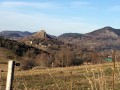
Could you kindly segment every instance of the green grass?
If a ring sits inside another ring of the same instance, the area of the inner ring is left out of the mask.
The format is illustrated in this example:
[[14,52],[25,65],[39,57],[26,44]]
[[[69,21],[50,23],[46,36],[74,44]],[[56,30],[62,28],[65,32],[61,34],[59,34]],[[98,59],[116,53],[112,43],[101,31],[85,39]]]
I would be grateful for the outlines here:
[[[112,90],[113,84],[113,77],[112,71],[113,73],[112,67],[112,63],[107,63],[109,64],[91,65],[85,66],[87,65],[81,66],[70,67],[62,68],[44,69],[31,70],[23,71],[17,71],[16,69],[15,73],[14,84],[13,86],[14,90]],[[120,88],[120,80],[119,67],[116,66],[115,73],[115,89],[113,90],[119,90]],[[0,76],[2,74],[0,82],[2,89],[0,90],[5,90],[6,76],[6,72],[1,72]]]

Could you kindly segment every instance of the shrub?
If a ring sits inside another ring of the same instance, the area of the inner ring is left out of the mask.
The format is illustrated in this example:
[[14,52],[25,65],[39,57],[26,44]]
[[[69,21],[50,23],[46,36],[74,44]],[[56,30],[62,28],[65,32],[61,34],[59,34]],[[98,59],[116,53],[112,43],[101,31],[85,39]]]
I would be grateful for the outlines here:
[[36,64],[34,60],[23,60],[21,63],[21,69],[23,70],[27,70],[31,69],[36,66]]
[[84,63],[84,60],[82,59],[74,59],[73,64],[74,65],[80,65]]

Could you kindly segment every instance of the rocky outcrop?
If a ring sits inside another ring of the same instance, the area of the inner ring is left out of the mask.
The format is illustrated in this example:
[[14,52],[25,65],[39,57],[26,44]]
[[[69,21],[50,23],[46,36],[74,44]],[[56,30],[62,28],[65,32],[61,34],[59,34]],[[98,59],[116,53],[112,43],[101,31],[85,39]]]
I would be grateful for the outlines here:
[[41,30],[41,31],[34,34],[33,35],[34,37],[41,38],[47,38],[47,36],[48,36],[44,30]]
[[88,35],[98,37],[119,37],[120,30],[112,28],[113,27],[105,27],[94,31],[87,34],[85,35]]

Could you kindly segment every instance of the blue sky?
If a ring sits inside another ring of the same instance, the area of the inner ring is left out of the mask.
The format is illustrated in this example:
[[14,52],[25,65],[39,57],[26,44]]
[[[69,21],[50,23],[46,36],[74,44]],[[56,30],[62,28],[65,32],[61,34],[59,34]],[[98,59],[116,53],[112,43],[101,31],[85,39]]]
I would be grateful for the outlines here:
[[87,33],[97,29],[100,28],[107,26],[110,26],[114,28],[120,28],[120,0],[0,0],[0,31],[7,30],[29,31],[34,32],[39,31],[42,29],[43,29],[48,33],[54,35],[59,35],[63,33],[70,33],[68,32],[77,33]]

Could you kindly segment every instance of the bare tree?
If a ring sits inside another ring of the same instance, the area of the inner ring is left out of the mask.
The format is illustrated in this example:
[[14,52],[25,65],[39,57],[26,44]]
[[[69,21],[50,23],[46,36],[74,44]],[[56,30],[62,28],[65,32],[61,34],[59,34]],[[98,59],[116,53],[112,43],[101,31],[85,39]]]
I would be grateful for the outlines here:
[[67,48],[64,48],[62,49],[58,52],[56,53],[55,58],[55,65],[58,66],[63,67],[72,65],[73,60],[74,56],[75,55],[71,52],[73,51],[71,51]]
[[36,57],[36,62],[39,66],[46,67],[50,67],[52,62],[49,55],[44,53],[40,54]]

